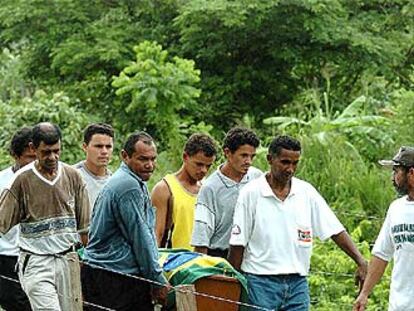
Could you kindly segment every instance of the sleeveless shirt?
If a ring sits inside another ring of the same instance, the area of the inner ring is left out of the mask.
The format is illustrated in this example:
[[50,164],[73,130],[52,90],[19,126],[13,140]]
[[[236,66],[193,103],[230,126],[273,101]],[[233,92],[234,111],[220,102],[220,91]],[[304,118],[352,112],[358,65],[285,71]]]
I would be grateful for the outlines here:
[[182,248],[190,250],[193,250],[190,244],[192,234],[194,218],[194,212],[197,194],[193,194],[186,190],[178,180],[176,176],[172,174],[167,174],[164,178],[169,187],[173,197],[172,212],[172,218],[173,226],[171,238],[172,246],[174,248]]

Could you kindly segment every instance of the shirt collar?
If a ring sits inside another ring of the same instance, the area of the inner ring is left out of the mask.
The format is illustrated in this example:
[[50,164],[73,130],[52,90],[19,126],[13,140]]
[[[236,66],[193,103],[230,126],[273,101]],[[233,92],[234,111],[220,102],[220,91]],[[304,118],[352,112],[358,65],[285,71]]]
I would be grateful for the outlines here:
[[104,176],[98,176],[94,174],[87,168],[86,164],[86,160],[84,160],[80,162],[80,166],[85,170],[87,174],[91,175],[93,178],[98,179],[106,179],[112,175],[112,173],[107,167],[106,170],[106,175]]
[[248,183],[252,178],[249,173],[249,171],[245,174],[240,182],[237,182],[228,177],[221,172],[221,168],[222,168],[224,164],[222,164],[217,168],[217,172],[218,176],[224,185],[228,188],[230,188],[239,185]]
[[[259,188],[260,186],[262,196],[267,197],[272,197],[270,196],[277,198],[267,181],[266,176],[271,172],[266,172],[266,173],[259,177]],[[291,183],[291,188],[289,193],[286,199],[290,198],[292,196],[296,195],[298,191],[298,182],[296,178],[292,176]]]
[[120,169],[126,172],[130,175],[135,179],[138,180],[139,183],[144,184],[146,183],[136,174],[129,168],[127,164],[124,163],[126,162],[122,162],[120,166]]

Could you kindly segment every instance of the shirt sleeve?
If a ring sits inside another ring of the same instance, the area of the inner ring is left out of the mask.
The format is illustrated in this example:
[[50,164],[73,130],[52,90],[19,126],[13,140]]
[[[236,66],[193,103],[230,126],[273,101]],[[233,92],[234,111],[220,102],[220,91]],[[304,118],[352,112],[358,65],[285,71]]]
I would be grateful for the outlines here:
[[4,234],[10,230],[11,228],[19,223],[22,217],[22,213],[23,209],[20,206],[18,198],[18,193],[19,187],[16,181],[9,189],[5,189],[1,192],[0,199],[0,233]]
[[131,246],[133,252],[138,266],[143,277],[156,281],[162,284],[166,284],[166,280],[162,273],[162,270],[158,262],[158,250],[152,225],[153,221],[150,216],[150,213],[153,212],[152,207],[149,203],[149,199],[141,192],[134,190],[127,193],[121,198],[120,197],[117,205],[116,203],[115,217],[125,238]]
[[87,232],[89,228],[91,212],[91,208],[87,188],[86,190],[86,185],[83,180],[79,174],[78,183],[79,187],[78,187],[75,199],[76,208],[75,208],[77,224],[79,233],[83,233]]
[[394,244],[392,239],[391,230],[391,224],[389,212],[388,212],[379,234],[373,247],[372,254],[379,258],[388,262],[391,260],[394,254]]
[[253,227],[254,225],[253,221],[254,217],[253,214],[255,206],[255,202],[253,202],[246,192],[242,189],[238,198],[235,208],[233,219],[233,223],[231,233],[230,241],[230,245],[237,246],[243,246],[245,247],[248,243],[252,234]]
[[313,194],[311,199],[312,211],[312,228],[314,235],[321,240],[325,240],[329,238],[334,235],[346,230],[334,213],[330,208],[323,197],[313,188]]
[[209,247],[211,238],[213,235],[216,221],[215,217],[217,201],[216,203],[216,196],[214,192],[211,188],[206,186],[202,186],[197,197],[197,201],[195,207],[194,222],[191,245],[196,246]]

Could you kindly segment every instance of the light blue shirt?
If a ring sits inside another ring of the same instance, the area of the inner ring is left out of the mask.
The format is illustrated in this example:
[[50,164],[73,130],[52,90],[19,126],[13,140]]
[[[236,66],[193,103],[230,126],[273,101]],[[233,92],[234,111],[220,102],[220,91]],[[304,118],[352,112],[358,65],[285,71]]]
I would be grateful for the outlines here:
[[89,233],[89,242],[85,252],[85,259],[87,263],[119,272],[138,275],[165,284],[166,280],[158,263],[158,251],[154,232],[155,220],[155,211],[152,206],[148,191],[147,186],[126,164],[122,163],[120,167],[108,181],[98,196],[92,216]]
[[240,190],[249,182],[263,174],[260,170],[254,167],[250,167],[248,171],[239,183],[224,175],[221,171],[221,165],[215,172],[208,177],[201,187],[197,197],[197,201],[195,209],[195,219],[192,237],[191,245],[196,246],[207,247],[210,249],[216,249],[225,250],[229,248],[229,243],[233,218],[234,210]]

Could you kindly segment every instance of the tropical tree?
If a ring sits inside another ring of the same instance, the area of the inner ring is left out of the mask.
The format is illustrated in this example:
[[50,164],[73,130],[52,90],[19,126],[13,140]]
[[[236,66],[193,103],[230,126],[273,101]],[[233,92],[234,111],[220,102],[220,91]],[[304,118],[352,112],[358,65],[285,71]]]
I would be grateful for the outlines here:
[[[382,146],[386,145],[393,141],[387,130],[389,123],[389,119],[380,115],[370,114],[367,110],[367,105],[368,99],[364,96],[360,96],[347,106],[341,111],[332,109],[326,92],[324,93],[322,101],[314,97],[314,105],[311,109],[306,110],[296,117],[294,116],[277,116],[264,119],[263,124],[272,126],[280,131],[288,131],[297,135],[304,140],[314,140],[323,145],[328,145],[333,144],[340,138],[345,139],[346,144],[352,153],[356,155],[365,155],[369,157],[373,148],[377,149]],[[371,143],[376,147],[370,147]]]
[[112,85],[116,88],[116,95],[120,97],[116,104],[120,108],[117,126],[124,132],[137,127],[149,131],[163,145],[173,146],[182,139],[181,128],[188,128],[192,123],[191,114],[192,108],[198,104],[196,100],[200,95],[200,90],[196,87],[200,80],[200,71],[194,68],[194,61],[183,59],[176,56],[171,58],[168,57],[168,52],[162,49],[160,45],[154,42],[145,41],[134,48],[136,59],[123,69],[119,76],[114,78]]
[[388,1],[376,0],[368,2],[360,0],[273,1],[219,0],[208,1],[193,0],[180,7],[180,14],[174,21],[180,32],[180,43],[178,47],[185,57],[195,60],[202,73],[202,102],[207,110],[207,121],[219,127],[223,124],[235,123],[246,113],[250,113],[260,120],[274,114],[284,105],[289,106],[297,95],[310,88],[327,89],[326,74],[330,76],[332,102],[339,110],[349,97],[359,94],[367,76],[384,76],[389,81],[398,80],[407,85],[413,85],[408,73],[413,60],[412,45],[414,33],[413,1]]

